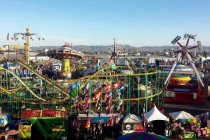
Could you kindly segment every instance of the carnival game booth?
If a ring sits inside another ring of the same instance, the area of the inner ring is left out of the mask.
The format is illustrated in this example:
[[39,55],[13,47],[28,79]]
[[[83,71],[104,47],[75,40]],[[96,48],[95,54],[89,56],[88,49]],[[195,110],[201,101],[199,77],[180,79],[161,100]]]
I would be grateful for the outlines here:
[[151,131],[155,133],[155,134],[162,135],[164,136],[165,134],[166,125],[168,124],[169,120],[169,118],[167,117],[158,110],[156,106],[154,106],[149,112],[145,113],[144,118],[145,116],[146,125],[147,127],[147,131]]
[[19,139],[23,139],[40,140],[46,140],[50,139],[53,140],[57,140],[62,138],[67,137],[67,126],[66,111],[62,109],[58,110],[59,109],[46,109],[38,110],[26,109],[28,110],[23,110],[21,116],[21,121],[19,125]]
[[191,138],[196,138],[196,134],[198,129],[198,127],[196,123],[197,122],[196,118],[191,115],[191,114],[184,111],[179,111],[177,112],[169,113],[169,116],[173,119],[173,123],[171,124],[172,128],[172,135],[176,137]]
[[[77,117],[76,125],[74,126],[79,127],[80,131],[81,135],[82,134],[86,133],[86,131],[91,131],[93,132],[96,127],[96,129],[100,126],[102,126],[103,132],[105,136],[112,137],[113,134],[111,133],[114,133],[114,126],[123,116],[118,114],[112,113],[114,114],[108,114],[102,113],[101,112],[100,117],[98,113],[89,113],[87,117],[87,114],[79,114]],[[93,134],[94,133],[90,133],[89,132],[88,137],[92,138],[93,136],[94,138]]]
[[123,135],[124,135],[135,132],[140,132],[144,131],[144,129],[142,123],[142,119],[140,117],[133,114],[129,114],[123,119],[122,126],[122,131]]

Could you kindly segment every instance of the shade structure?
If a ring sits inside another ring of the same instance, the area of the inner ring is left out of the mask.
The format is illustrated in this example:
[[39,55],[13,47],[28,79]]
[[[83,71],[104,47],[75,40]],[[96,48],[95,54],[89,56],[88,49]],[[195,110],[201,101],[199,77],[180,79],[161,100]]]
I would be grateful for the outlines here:
[[116,118],[121,118],[124,116],[117,114],[113,113],[115,114],[109,114],[101,113],[99,118],[99,114],[95,113],[90,114],[92,113],[90,113],[88,117],[87,114],[79,114],[78,116],[78,120],[81,121],[86,121],[89,116],[90,118],[90,122],[93,123],[97,123],[102,122],[103,123],[107,123],[108,119],[113,116]]
[[149,122],[157,120],[169,121],[169,118],[167,117],[158,110],[156,106],[154,106],[149,112],[145,113],[145,119],[148,123]]
[[117,140],[169,140],[165,137],[160,135],[152,134],[145,132],[141,132],[139,133],[133,133],[126,135],[124,135],[118,138]]
[[169,113],[169,114],[172,118],[176,120],[181,119],[195,119],[195,117],[194,117],[190,114],[184,111],[179,111],[177,112]]
[[123,123],[141,123],[142,121],[140,117],[133,114],[127,114],[129,115],[125,116],[125,119],[124,117]]

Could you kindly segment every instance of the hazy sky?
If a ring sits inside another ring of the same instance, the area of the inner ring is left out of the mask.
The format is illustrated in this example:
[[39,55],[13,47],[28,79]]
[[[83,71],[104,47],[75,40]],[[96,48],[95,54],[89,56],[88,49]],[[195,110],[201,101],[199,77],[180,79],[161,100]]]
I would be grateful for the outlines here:
[[11,44],[18,44],[22,45],[23,41],[16,42],[11,40],[7,41],[6,37],[8,33],[13,34],[16,32],[25,32],[25,26],[30,25],[32,33],[36,33],[45,38],[45,41],[38,41],[35,36],[31,46],[57,45],[62,46],[65,42],[69,42],[75,45],[109,45],[113,43],[113,38],[116,38],[117,43],[126,44],[138,47],[148,45],[153,45],[157,46],[162,45],[171,45],[170,42],[178,35],[182,36],[186,33],[193,34],[197,34],[197,39],[201,41],[203,45],[210,45],[210,0],[0,0],[0,45]]

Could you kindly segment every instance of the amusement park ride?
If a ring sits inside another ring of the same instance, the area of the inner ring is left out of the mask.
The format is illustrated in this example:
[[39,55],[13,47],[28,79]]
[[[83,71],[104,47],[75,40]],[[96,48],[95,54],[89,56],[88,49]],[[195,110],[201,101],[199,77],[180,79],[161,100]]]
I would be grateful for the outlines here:
[[[165,101],[168,102],[178,102],[187,101],[191,98],[195,102],[200,102],[203,94],[203,83],[196,68],[193,63],[189,50],[193,48],[202,48],[199,41],[196,46],[188,48],[189,39],[193,39],[196,37],[194,36],[186,34],[187,42],[185,46],[183,46],[179,43],[180,37],[175,38],[172,42],[174,44],[179,44],[182,50],[173,53],[178,53],[177,59],[174,63],[164,83],[160,80],[163,74],[158,67],[154,68],[149,68],[147,67],[143,69],[137,67],[133,68],[131,73],[131,67],[125,66],[105,67],[90,75],[77,79],[68,80],[63,78],[56,80],[49,79],[49,78],[36,70],[29,62],[30,36],[35,35],[30,33],[30,31],[27,27],[26,33],[16,33],[15,36],[22,35],[26,37],[25,50],[26,51],[25,60],[18,59],[15,63],[15,69],[8,68],[7,63],[2,64],[0,68],[0,105],[3,112],[8,112],[17,115],[21,115],[22,118],[27,120],[34,117],[64,117],[73,113],[78,114],[98,114],[99,116],[103,113],[110,114],[116,113],[123,114],[127,114],[132,113],[141,115],[154,105],[161,106],[163,102],[163,86],[164,84],[166,94]],[[63,77],[68,77],[71,72],[70,65],[71,59],[81,59],[84,55],[80,52],[72,49],[72,46],[67,43],[60,49],[56,50],[51,50],[48,52],[48,56],[62,61],[62,73]],[[192,83],[187,83],[188,81],[179,79],[180,75],[177,76],[174,72],[179,61],[184,58],[187,57],[196,75],[197,81],[193,81],[191,77]],[[110,59],[111,61],[116,59],[116,47]],[[53,124],[56,130],[57,124]],[[114,47],[115,47],[115,39],[114,41]]]
[[52,58],[57,59],[62,61],[62,65],[61,76],[59,77],[70,78],[71,76],[71,68],[70,70],[71,61],[73,58],[76,59],[81,59],[83,57],[83,53],[80,52],[72,49],[72,45],[70,45],[67,43],[65,43],[63,47],[62,45],[62,48],[57,50],[51,50],[48,52],[48,56]]
[[[24,40],[26,41],[24,45],[25,51],[25,60],[27,64],[29,64],[30,56],[30,40],[33,40],[32,36],[36,35],[36,36],[39,34],[35,33],[30,33],[30,28],[28,27],[26,27],[26,32],[20,33],[22,32],[16,33],[15,32],[12,38],[13,39],[16,41],[19,39],[18,36],[21,35],[23,40]],[[40,40],[44,40],[44,38],[40,37],[37,38]],[[9,33],[7,36],[7,40],[11,39],[9,37]]]
[[[157,102],[157,104],[161,104],[162,96],[162,83],[158,80],[160,76],[159,70],[155,69],[151,70],[147,69],[146,70],[138,69],[134,70],[133,73],[125,73],[126,70],[131,70],[127,67],[115,67],[115,69],[110,67],[104,68],[96,72],[95,74],[72,80],[58,80],[58,81],[50,79],[36,70],[33,65],[29,64],[29,60],[30,36],[37,34],[32,34],[28,28],[27,28],[25,33],[16,33],[15,36],[20,35],[26,36],[26,59],[22,60],[18,59],[15,63],[15,69],[11,70],[6,64],[2,64],[0,75],[0,90],[1,94],[0,99],[1,107],[3,112],[7,111],[18,115],[23,110],[27,108],[35,109],[38,108],[49,108],[64,107],[67,109],[68,113],[77,111],[78,113],[87,112],[97,112],[97,108],[101,106],[101,111],[106,113],[117,111],[116,108],[124,105],[124,112],[129,113],[135,110],[131,108],[138,106],[137,114],[141,114],[142,110],[147,111],[148,107],[150,107],[149,103],[153,102]],[[70,59],[73,58],[81,59],[84,55],[77,51],[73,50],[69,44],[65,44],[61,49],[49,51],[48,55],[53,58],[63,60],[62,72],[67,76],[70,71]],[[86,92],[83,90],[88,87],[90,88]],[[85,107],[81,105],[85,103]]]
[[[186,45],[184,46],[178,42],[181,38],[182,37],[178,36],[171,42],[173,45],[178,44],[181,50],[170,52],[173,54],[178,53],[177,58],[173,64],[169,72],[164,84],[165,90],[165,100],[166,102],[175,103],[201,103],[204,92],[204,85],[199,73],[195,66],[193,61],[193,57],[190,52],[191,48],[192,49],[198,48],[199,50],[203,50],[202,46],[200,41],[197,41],[197,45],[190,47],[188,47],[189,42],[190,38],[195,40],[196,35],[193,35],[185,34],[183,39],[187,39]],[[186,57],[187,59],[190,64],[192,68],[184,66],[185,65],[180,65],[184,60]],[[192,75],[195,75],[196,79],[195,78],[193,79]],[[184,69],[188,69],[185,72]]]

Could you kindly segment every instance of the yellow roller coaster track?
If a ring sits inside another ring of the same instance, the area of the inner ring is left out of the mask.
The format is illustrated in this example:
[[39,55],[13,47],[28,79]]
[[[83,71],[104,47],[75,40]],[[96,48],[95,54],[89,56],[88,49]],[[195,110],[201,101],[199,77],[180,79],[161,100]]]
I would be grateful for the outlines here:
[[[91,80],[95,78],[103,78],[108,77],[106,78],[113,77],[119,77],[134,76],[139,76],[150,75],[162,72],[159,70],[157,70],[153,72],[144,73],[132,74],[117,74],[111,75],[107,74],[106,76],[106,74],[102,74],[102,76],[100,73],[107,70],[111,69],[113,68],[109,67],[105,69],[103,69],[98,71],[92,75],[90,75],[83,77],[82,78],[68,81],[71,85],[72,84],[77,81],[81,81],[88,80],[82,85],[80,85],[80,89],[78,90],[80,90],[87,84],[89,80]],[[116,68],[127,68],[127,66],[116,66]],[[66,91],[67,89],[69,86],[69,85],[65,87]],[[65,80],[64,82],[66,82]]]
[[45,102],[49,102],[44,99],[36,95],[24,82],[17,76],[15,75],[17,74],[15,74],[11,71],[7,69],[0,67],[0,70],[6,71],[13,75],[25,88],[29,91],[32,95],[40,100],[44,101]]
[[[0,87],[1,90],[0,93],[5,93],[11,96],[17,100],[18,101],[31,104],[51,104],[53,103],[49,101],[47,102],[40,102],[40,100],[38,101],[31,100],[29,99],[25,99],[20,97],[16,95],[15,96],[14,90],[8,90],[1,86]],[[54,101],[58,104],[63,102],[65,101],[61,99],[57,99]]]
[[[133,74],[120,74],[110,75],[109,73],[101,75],[100,74],[100,73],[113,68],[109,67],[105,68],[107,69],[102,69],[96,72],[95,74],[83,77],[82,78],[69,81],[66,81],[72,84],[73,83],[77,81],[86,81],[81,87],[80,85],[80,90],[89,82],[87,81],[94,80],[94,78],[112,77],[123,76],[123,77],[128,76],[134,76],[149,75],[161,72],[159,70],[154,72],[145,73]],[[42,75],[41,75],[32,68],[20,60],[19,59],[19,63],[23,66],[31,71],[35,74],[42,79],[47,81],[50,85],[51,84],[61,91],[67,95],[66,98],[62,99],[57,99],[56,103],[60,103],[65,101],[69,99],[69,95],[56,84],[53,82],[48,78]],[[41,104],[50,104],[50,101],[46,101],[46,100],[38,96],[31,90],[30,89],[22,80],[9,70],[5,69],[0,67],[1,70],[3,70],[7,71],[13,75],[30,93],[40,100],[44,101],[46,102],[41,102]],[[34,104],[40,104],[40,102],[29,101],[23,101],[23,99],[17,96],[13,93],[12,92],[19,90],[17,89],[9,90],[5,89],[2,87],[0,87],[2,90],[8,94],[13,96],[20,101],[24,102],[28,102]],[[157,94],[156,94],[146,97],[136,98],[128,99],[124,99],[124,101],[130,100],[133,101],[138,100],[136,101],[147,98],[152,98],[161,94],[161,92]],[[125,67],[119,66],[115,68],[127,68]],[[70,85],[66,86],[69,87],[69,86]],[[118,100],[113,100],[116,101]],[[95,101],[90,101],[93,102]],[[65,80],[64,82],[66,82]],[[81,102],[83,102],[82,100]]]
[[14,98],[18,101],[26,103],[35,104],[37,103],[29,100],[23,100],[23,98],[17,96],[13,93],[10,91],[6,89],[1,86],[0,85],[0,89],[4,92],[2,93],[6,93]]
[[47,77],[43,75],[40,74],[30,66],[29,65],[24,63],[22,60],[18,60],[19,63],[24,67],[31,71],[37,76],[48,83],[48,84],[52,85],[66,96],[64,100],[64,101],[69,99],[69,95],[67,91],[63,90],[60,86],[55,83]]
[[[48,83],[49,84],[53,85],[54,87],[66,95],[65,98],[61,99],[55,99],[54,102],[59,103],[61,103],[69,99],[69,96],[67,92],[63,90],[57,85],[48,78],[48,77],[41,75],[32,68],[20,60],[19,61],[19,62],[22,66],[31,71],[35,74],[40,78],[43,80],[46,80]],[[22,80],[11,71],[3,68],[1,67],[0,66],[0,70],[3,70],[8,72],[12,74],[26,89],[34,96],[40,100],[44,101],[43,103],[42,101],[41,104],[49,104],[52,102],[46,100],[46,99],[40,97],[35,94]],[[7,91],[6,93],[10,93],[10,95],[15,95],[11,92],[14,92],[18,90],[19,89],[21,88],[15,88],[17,89],[9,90],[5,89],[3,90],[4,92]],[[24,100],[20,98],[19,100],[23,102],[25,102],[21,100]],[[34,104],[35,104],[34,100],[33,102],[32,100],[31,103]],[[40,103],[40,102],[36,102],[36,104],[40,104]],[[19,98],[17,95],[15,98]],[[27,102],[29,102],[31,101],[29,99]]]

